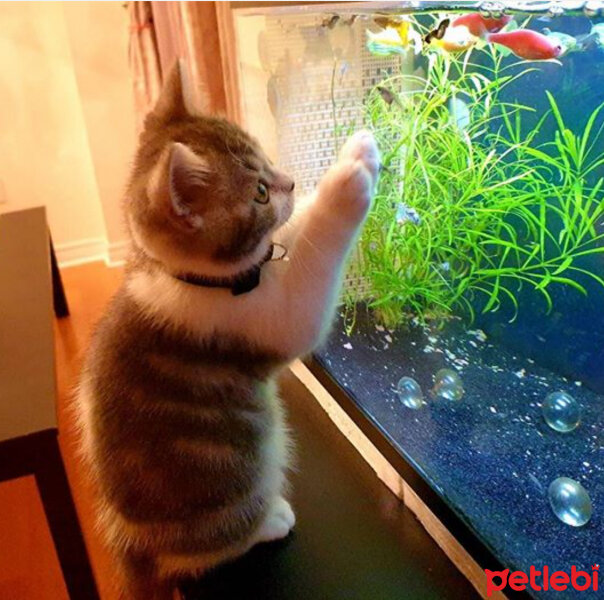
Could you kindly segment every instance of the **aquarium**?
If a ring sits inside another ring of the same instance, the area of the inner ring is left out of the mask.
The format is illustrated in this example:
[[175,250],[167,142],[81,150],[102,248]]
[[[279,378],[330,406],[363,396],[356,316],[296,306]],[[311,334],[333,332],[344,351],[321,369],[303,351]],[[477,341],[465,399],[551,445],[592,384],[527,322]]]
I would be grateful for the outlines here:
[[[340,4],[236,11],[240,80],[246,127],[259,137],[277,161],[294,175],[300,193],[311,191],[349,133],[363,127],[374,132],[383,158],[376,199],[348,268],[343,301],[332,335],[312,359],[313,371],[321,370],[441,502],[503,567],[528,572],[531,567],[570,572],[572,565],[592,575],[604,557],[604,2],[419,2]],[[582,593],[570,588],[562,595],[552,590],[528,590],[535,597],[579,597]]]

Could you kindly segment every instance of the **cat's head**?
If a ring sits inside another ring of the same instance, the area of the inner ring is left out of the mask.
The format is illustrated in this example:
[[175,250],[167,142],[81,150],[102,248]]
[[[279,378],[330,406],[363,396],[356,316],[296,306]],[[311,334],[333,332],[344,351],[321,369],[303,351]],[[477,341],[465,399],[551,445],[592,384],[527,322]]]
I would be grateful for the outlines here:
[[169,75],[156,106],[146,119],[135,160],[126,201],[126,216],[135,244],[143,253],[161,263],[172,271],[196,272],[209,275],[226,275],[254,265],[266,254],[272,233],[289,219],[293,209],[293,180],[275,168],[256,141],[235,125],[224,120],[203,116],[192,109],[186,81],[181,75],[183,69],[176,66]]

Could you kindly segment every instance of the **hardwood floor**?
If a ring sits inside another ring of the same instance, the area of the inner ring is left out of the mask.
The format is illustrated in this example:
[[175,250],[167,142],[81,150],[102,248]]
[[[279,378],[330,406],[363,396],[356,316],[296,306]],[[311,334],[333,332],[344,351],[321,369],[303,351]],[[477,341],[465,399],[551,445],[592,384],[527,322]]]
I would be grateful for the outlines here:
[[5,600],[67,600],[68,596],[36,486],[33,475],[5,482],[0,485],[0,599]]
[[115,571],[110,556],[102,545],[94,529],[93,505],[94,501],[94,491],[76,456],[76,435],[71,407],[75,388],[85,351],[91,334],[107,303],[118,287],[122,277],[122,270],[118,268],[108,268],[101,262],[63,269],[62,275],[70,310],[70,317],[55,321],[58,394],[58,408],[61,446],[65,463],[99,591],[102,600],[118,600]]

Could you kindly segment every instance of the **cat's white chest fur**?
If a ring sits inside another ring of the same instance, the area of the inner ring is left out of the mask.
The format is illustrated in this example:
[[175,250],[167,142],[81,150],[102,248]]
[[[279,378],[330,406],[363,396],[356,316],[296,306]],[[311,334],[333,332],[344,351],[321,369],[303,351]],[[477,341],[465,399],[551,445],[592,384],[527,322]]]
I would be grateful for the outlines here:
[[128,281],[128,291],[151,316],[176,324],[202,339],[208,335],[233,334],[241,335],[253,342],[270,349],[291,360],[312,350],[321,340],[332,320],[341,283],[346,258],[357,237],[369,208],[379,168],[379,155],[372,136],[366,132],[360,132],[349,140],[342,150],[339,162],[325,177],[321,183],[315,200],[307,208],[307,214],[298,215],[299,231],[289,232],[294,245],[289,249],[289,262],[270,262],[264,266],[260,285],[249,293],[234,297],[228,290],[196,287],[180,281],[165,273],[138,272]]

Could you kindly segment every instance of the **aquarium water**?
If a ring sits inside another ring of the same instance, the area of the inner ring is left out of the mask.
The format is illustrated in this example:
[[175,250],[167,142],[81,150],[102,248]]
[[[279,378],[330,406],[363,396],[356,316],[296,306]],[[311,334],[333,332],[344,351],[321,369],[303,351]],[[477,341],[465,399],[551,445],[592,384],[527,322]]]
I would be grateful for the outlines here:
[[[604,558],[604,2],[590,1],[546,2],[415,2],[351,4],[243,12],[238,25],[240,36],[257,44],[240,63],[246,98],[256,92],[266,117],[255,132],[296,179],[296,190],[311,191],[334,160],[347,135],[361,127],[372,130],[382,155],[382,170],[373,205],[346,274],[346,292],[333,332],[314,356],[403,459],[407,461],[504,567],[525,572],[548,565],[551,570],[590,569]],[[580,592],[529,591],[538,598],[580,598]],[[258,64],[248,64],[257,53]]]

